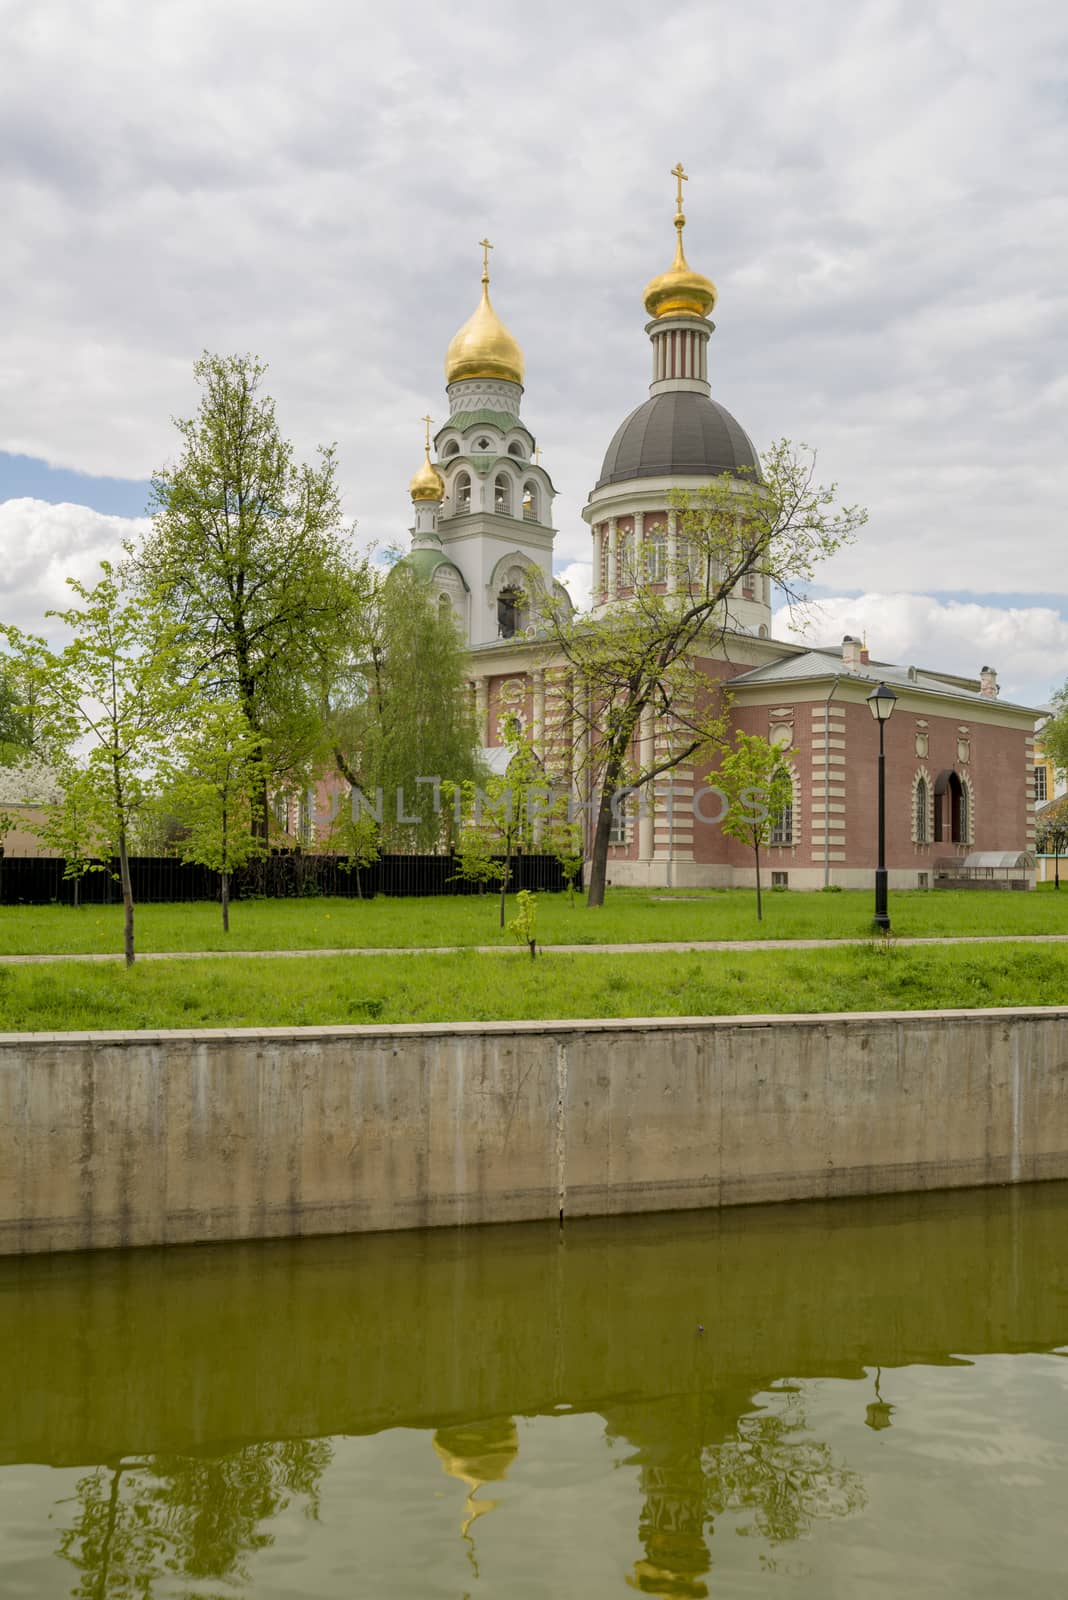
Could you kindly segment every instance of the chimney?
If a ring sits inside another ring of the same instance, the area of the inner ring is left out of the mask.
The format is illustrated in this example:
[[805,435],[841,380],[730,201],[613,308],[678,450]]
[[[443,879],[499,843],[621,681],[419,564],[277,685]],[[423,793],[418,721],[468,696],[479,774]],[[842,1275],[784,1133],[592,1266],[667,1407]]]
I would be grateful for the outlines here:
[[980,678],[980,692],[982,696],[991,699],[997,699],[999,692],[996,670],[989,666],[984,665],[981,669]]
[[857,671],[863,663],[865,654],[860,640],[847,634],[842,641],[842,657],[843,667],[849,671]]

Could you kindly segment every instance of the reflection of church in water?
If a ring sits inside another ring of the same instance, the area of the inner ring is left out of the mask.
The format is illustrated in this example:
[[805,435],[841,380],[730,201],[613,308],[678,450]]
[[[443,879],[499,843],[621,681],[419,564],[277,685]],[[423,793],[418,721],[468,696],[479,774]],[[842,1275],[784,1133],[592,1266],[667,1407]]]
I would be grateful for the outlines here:
[[[738,1531],[756,1532],[774,1544],[796,1540],[821,1519],[847,1516],[864,1505],[866,1496],[859,1475],[833,1459],[829,1446],[812,1438],[801,1409],[790,1410],[800,1387],[792,1383],[782,1393],[783,1409],[757,1403],[748,1391],[736,1396],[737,1412],[722,1412],[710,1395],[682,1394],[651,1402],[603,1408],[607,1443],[623,1440],[634,1449],[626,1464],[636,1468],[641,1502],[637,1532],[642,1551],[625,1578],[632,1590],[664,1600],[706,1600],[716,1519],[729,1515]],[[460,1527],[474,1576],[480,1576],[475,1529],[476,1520],[502,1506],[501,1497],[483,1491],[503,1484],[520,1454],[520,1437],[514,1417],[500,1416],[437,1428],[432,1444],[444,1471],[467,1490]],[[887,1428],[892,1405],[867,1406],[868,1426]]]
[[[865,643],[850,637],[831,647],[812,648],[773,639],[770,580],[757,572],[742,579],[730,601],[726,634],[697,659],[711,680],[730,679],[734,724],[794,750],[794,794],[771,835],[769,866],[787,887],[866,886],[870,880],[877,743],[866,698],[881,680],[898,696],[895,714],[886,726],[888,863],[892,888],[929,885],[936,860],[974,850],[1021,851],[1034,847],[1033,711],[1000,700],[995,672],[987,666],[974,678],[871,659]],[[581,742],[582,730],[568,725],[568,695],[534,640],[537,624],[528,598],[539,583],[565,594],[553,577],[553,483],[521,410],[525,357],[489,300],[489,242],[484,240],[481,302],[448,346],[445,364],[449,416],[431,440],[428,417],[425,460],[410,484],[414,518],[406,563],[424,578],[441,607],[451,609],[471,650],[471,690],[480,740],[492,764],[509,717],[521,718],[556,776],[582,792],[568,754]],[[683,246],[682,167],[678,166],[675,259],[643,290],[652,363],[649,396],[627,415],[610,441],[582,513],[590,528],[593,614],[632,598],[636,566],[652,589],[671,596],[685,567],[670,495],[726,474],[751,483],[760,466],[751,440],[733,416],[712,397],[708,359],[717,291],[709,279],[690,269]],[[610,874],[616,883],[731,885],[753,881],[750,852],[694,818],[694,797],[706,774],[683,765],[640,816],[622,820],[612,839]],[[649,752],[663,732],[647,712],[638,735]]]

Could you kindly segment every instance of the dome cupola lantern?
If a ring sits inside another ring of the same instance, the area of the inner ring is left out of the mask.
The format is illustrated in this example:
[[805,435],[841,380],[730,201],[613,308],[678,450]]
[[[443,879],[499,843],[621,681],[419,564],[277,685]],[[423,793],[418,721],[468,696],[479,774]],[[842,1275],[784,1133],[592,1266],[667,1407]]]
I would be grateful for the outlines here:
[[671,170],[677,181],[677,202],[674,223],[677,236],[674,260],[668,271],[653,278],[646,286],[643,296],[645,307],[651,317],[657,320],[679,316],[706,319],[716,304],[717,290],[711,280],[692,270],[687,262],[683,245],[683,232],[686,221],[682,201],[682,184],[689,179],[680,162]]
[[493,246],[485,239],[480,242],[483,252],[482,295],[480,303],[473,314],[454,336],[448,347],[445,362],[446,383],[450,385],[468,379],[492,379],[522,385],[524,373],[524,357],[521,347],[496,314],[489,299],[488,252]]
[[424,462],[412,478],[409,490],[411,499],[416,503],[423,502],[440,503],[445,497],[445,484],[442,475],[430,460],[430,430],[432,419],[427,415],[422,419],[426,427],[425,454]]

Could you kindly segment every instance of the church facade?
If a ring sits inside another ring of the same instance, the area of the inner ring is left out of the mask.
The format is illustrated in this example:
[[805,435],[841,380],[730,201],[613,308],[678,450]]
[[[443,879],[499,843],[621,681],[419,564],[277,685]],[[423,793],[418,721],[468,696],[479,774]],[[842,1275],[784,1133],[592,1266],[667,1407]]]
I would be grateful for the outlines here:
[[[755,572],[742,580],[732,600],[730,629],[698,664],[711,680],[729,680],[732,723],[791,750],[794,800],[776,820],[762,863],[774,882],[793,888],[869,886],[875,849],[878,729],[865,702],[881,681],[898,697],[886,729],[887,855],[891,888],[930,886],[937,861],[978,851],[1021,852],[1034,850],[1034,710],[1001,699],[994,670],[984,665],[974,678],[879,659],[854,637],[819,649],[773,639],[770,580]],[[404,558],[430,586],[439,607],[450,607],[471,651],[471,696],[486,758],[500,769],[507,719],[519,716],[553,772],[568,777],[591,837],[594,813],[579,747],[584,734],[568,724],[567,699],[528,608],[533,576],[563,596],[553,577],[553,484],[522,414],[524,355],[489,300],[488,241],[484,241],[480,305],[449,344],[445,366],[449,417],[431,440],[428,417],[424,463],[411,481],[411,550]],[[649,581],[670,592],[680,564],[672,489],[690,490],[725,473],[751,479],[760,464],[747,432],[712,395],[708,359],[716,288],[686,263],[679,167],[675,257],[669,269],[648,283],[644,295],[652,362],[649,390],[609,440],[582,513],[590,529],[594,614],[627,602],[638,550]],[[663,776],[633,814],[621,815],[610,850],[609,880],[618,884],[723,887],[754,882],[753,852],[723,834],[707,770],[689,764]],[[647,716],[639,736],[652,749],[659,732]]]

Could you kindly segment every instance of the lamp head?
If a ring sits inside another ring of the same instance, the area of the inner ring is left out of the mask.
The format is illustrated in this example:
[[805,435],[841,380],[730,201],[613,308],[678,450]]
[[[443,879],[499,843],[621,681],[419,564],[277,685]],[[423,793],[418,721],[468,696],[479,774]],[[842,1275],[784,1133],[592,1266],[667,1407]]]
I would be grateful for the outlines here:
[[876,688],[866,699],[874,719],[879,722],[886,722],[892,713],[896,702],[896,695],[883,683],[879,683]]

